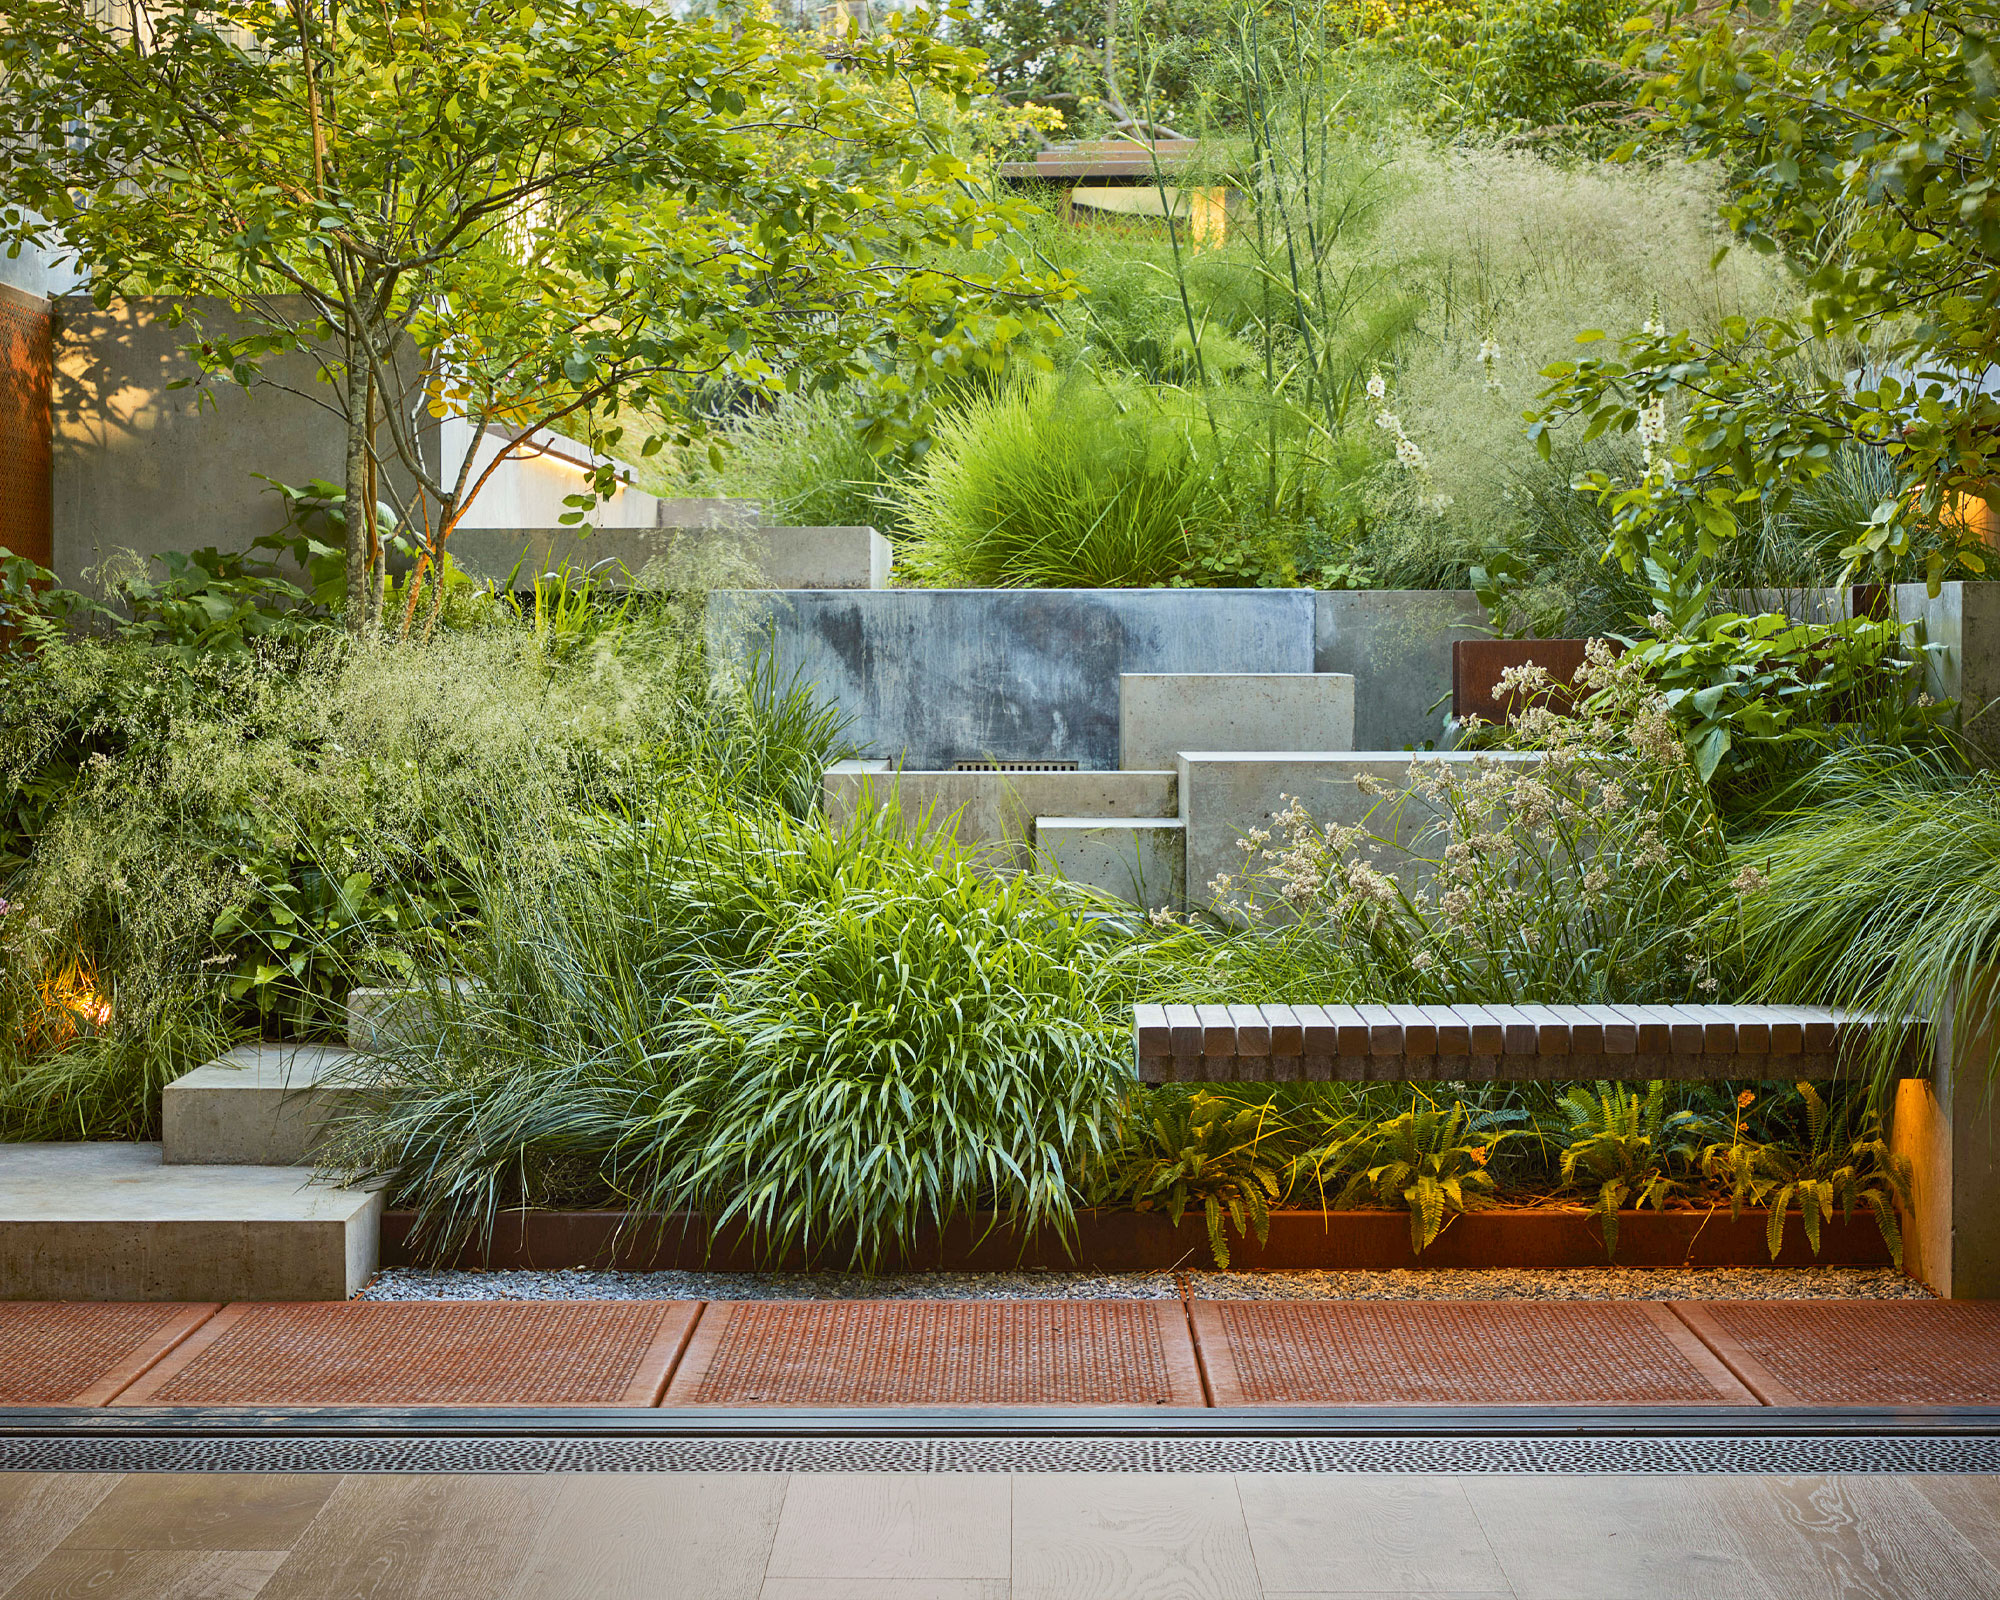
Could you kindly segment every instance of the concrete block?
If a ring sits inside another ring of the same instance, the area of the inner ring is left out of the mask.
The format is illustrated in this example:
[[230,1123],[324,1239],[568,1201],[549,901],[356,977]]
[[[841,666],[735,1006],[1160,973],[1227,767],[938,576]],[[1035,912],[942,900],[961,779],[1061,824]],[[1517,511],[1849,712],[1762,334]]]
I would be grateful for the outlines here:
[[708,597],[710,647],[721,657],[769,647],[781,682],[797,674],[849,717],[848,735],[863,752],[915,771],[943,771],[964,760],[1073,761],[1084,770],[1110,771],[1119,767],[1118,680],[1125,673],[1308,673],[1313,671],[1314,596],[1304,590],[887,590],[718,593]]
[[1176,817],[1176,778],[1174,772],[894,772],[884,763],[840,763],[823,776],[823,802],[829,821],[841,827],[868,809],[896,805],[908,832],[951,840],[961,847],[981,852],[994,867],[1006,870],[1029,870],[1034,864],[1035,821],[1040,816],[1171,819]]
[[1451,680],[1451,646],[1457,640],[1490,637],[1487,612],[1472,591],[1356,591],[1320,592],[1315,597],[1314,672],[1352,674],[1356,685],[1353,749],[1375,751],[1418,748],[1441,739]]
[[877,589],[887,589],[893,564],[893,546],[873,527],[772,527],[760,529],[747,540],[749,553],[760,565],[770,586],[778,590]]
[[[346,1000],[346,1034],[349,1047],[354,1050],[387,1049],[423,1036],[442,1009],[438,999],[415,988],[363,988],[351,989]],[[472,996],[478,987],[472,979],[455,979],[451,984],[460,999]]]
[[1185,831],[1180,819],[1079,817],[1040,817],[1034,822],[1037,866],[1148,911],[1166,909],[1179,912],[1185,904]]
[[2000,640],[2000,582],[1944,583],[1934,597],[1923,584],[1897,585],[1894,593],[1895,614],[1903,623],[1914,623],[1917,642],[1944,647],[1928,659],[1927,688],[1935,697],[1958,702],[1963,736],[1991,761],[2000,761]]
[[297,1168],[254,1166],[167,1166],[158,1144],[71,1143],[0,1145],[0,1298],[115,1301],[340,1300],[360,1291],[378,1263],[382,1193],[313,1184]]
[[1913,1208],[1903,1219],[1905,1270],[1947,1299],[2000,1299],[2000,1125],[1992,1083],[1993,1066],[2000,1057],[2000,1030],[1991,1019],[1997,975],[1987,974],[1983,991],[1968,1009],[1975,1025],[1961,1030],[1954,1005],[1947,1005],[1936,1026],[1931,1077],[1898,1080],[1889,1143],[1913,1162]]
[[355,1092],[322,1081],[355,1058],[352,1050],[338,1046],[256,1043],[243,1044],[168,1085],[162,1095],[162,1148],[166,1164],[255,1165],[287,1166],[308,1164],[320,1133],[328,1120],[355,1102]]
[[1181,750],[1223,751],[1297,749],[1329,751],[1353,749],[1356,708],[1355,680],[1352,675],[1327,673],[1243,673],[1153,674],[1125,673],[1119,677],[1120,766],[1138,771],[1170,768]]
[[[1378,836],[1408,846],[1437,818],[1435,809],[1418,795],[1397,804],[1395,796],[1409,785],[1412,763],[1440,763],[1467,771],[1479,759],[1508,763],[1535,763],[1541,758],[1534,752],[1445,752],[1186,752],[1177,761],[1180,816],[1185,825],[1187,903],[1191,909],[1212,903],[1211,883],[1221,874],[1242,875],[1245,857],[1238,844],[1252,828],[1269,828],[1289,796],[1302,801],[1317,823],[1366,824]],[[1380,859],[1380,870],[1408,874],[1417,870],[1390,854]],[[1357,781],[1365,776],[1390,791],[1384,796],[1367,794]],[[1270,897],[1250,897],[1275,909]]]

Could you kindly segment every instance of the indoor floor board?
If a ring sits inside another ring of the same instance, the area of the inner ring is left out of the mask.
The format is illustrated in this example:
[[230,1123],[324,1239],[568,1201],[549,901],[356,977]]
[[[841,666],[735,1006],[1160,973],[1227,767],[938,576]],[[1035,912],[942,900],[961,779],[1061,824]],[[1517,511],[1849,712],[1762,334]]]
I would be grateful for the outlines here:
[[1005,1580],[961,1579],[840,1579],[772,1578],[765,1581],[759,1600],[1009,1600],[1009,1586]]
[[278,1551],[59,1549],[44,1559],[6,1593],[6,1600],[256,1600],[285,1556]]
[[2000,1569],[2000,1476],[1940,1474],[1913,1475],[1900,1480],[1921,1495],[1992,1565]]
[[382,1474],[345,1476],[261,1595],[260,1600],[491,1600],[508,1592],[559,1492],[560,1479],[522,1476],[415,1476]]
[[784,1474],[743,1473],[590,1474],[565,1477],[513,1584],[510,1600],[758,1600],[785,1496]]
[[126,1476],[63,1541],[64,1548],[111,1550],[290,1550],[340,1481],[335,1474],[167,1474],[139,1473]]
[[69,1474],[0,1472],[0,1595],[60,1544],[121,1481],[118,1474]]
[[1265,1591],[1503,1591],[1507,1582],[1459,1480],[1445,1475],[1272,1473],[1239,1475],[1236,1480],[1259,1577]]
[[1001,1474],[802,1473],[791,1476],[768,1568],[770,1577],[882,1579],[1006,1579],[1009,1568],[1009,1479]]
[[1021,1474],[1013,1479],[1013,1600],[1258,1600],[1260,1588],[1234,1480],[1221,1474],[1051,1474]]
[[1774,1600],[1747,1552],[1722,1519],[1723,1503],[1755,1493],[1756,1481],[1720,1477],[1553,1475],[1463,1475],[1460,1480],[1518,1600],[1766,1600]]
[[1758,1497],[1731,1497],[1725,1513],[1775,1600],[1822,1600],[1831,1594],[1847,1600],[1979,1600],[2000,1597],[2000,1574],[1922,1494],[1898,1477],[1886,1476],[1811,1476],[1738,1480],[1761,1491]]

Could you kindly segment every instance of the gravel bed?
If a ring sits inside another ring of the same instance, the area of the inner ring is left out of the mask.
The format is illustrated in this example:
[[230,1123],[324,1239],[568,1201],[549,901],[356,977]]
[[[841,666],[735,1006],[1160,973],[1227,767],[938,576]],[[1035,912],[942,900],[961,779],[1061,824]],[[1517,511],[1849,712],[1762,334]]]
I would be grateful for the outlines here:
[[[399,1268],[379,1272],[361,1296],[373,1301],[632,1299],[1164,1299],[1181,1293],[1176,1274],[1160,1272],[1094,1274],[1038,1271],[999,1273],[919,1273],[874,1277],[832,1272],[748,1274],[674,1271],[635,1273],[585,1270],[433,1271]],[[1929,1299],[1929,1289],[1891,1269],[1804,1268],[1622,1269],[1608,1268],[1578,1270],[1459,1270],[1192,1272],[1184,1275],[1190,1296],[1208,1299],[1475,1299],[1659,1300],[1682,1299]]]

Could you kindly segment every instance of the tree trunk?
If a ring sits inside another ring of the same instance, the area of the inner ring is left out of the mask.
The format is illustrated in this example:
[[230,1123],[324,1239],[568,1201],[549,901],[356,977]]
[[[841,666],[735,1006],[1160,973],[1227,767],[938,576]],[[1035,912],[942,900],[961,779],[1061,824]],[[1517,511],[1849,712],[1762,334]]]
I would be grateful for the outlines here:
[[345,537],[346,627],[351,636],[362,640],[374,636],[370,601],[372,558],[369,536],[370,475],[371,382],[370,365],[363,340],[351,333],[346,342],[346,386]]

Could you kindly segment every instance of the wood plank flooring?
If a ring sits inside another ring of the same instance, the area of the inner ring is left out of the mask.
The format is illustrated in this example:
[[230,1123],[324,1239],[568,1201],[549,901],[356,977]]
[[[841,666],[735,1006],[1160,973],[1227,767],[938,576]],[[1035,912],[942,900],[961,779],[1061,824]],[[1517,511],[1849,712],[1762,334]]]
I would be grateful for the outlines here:
[[0,1600],[795,1600],[1502,1600],[2000,1600],[2000,1478],[1285,1474],[1029,1474],[75,1475],[0,1474]]

